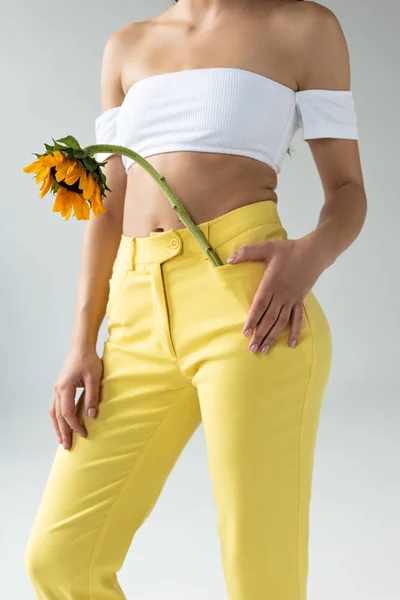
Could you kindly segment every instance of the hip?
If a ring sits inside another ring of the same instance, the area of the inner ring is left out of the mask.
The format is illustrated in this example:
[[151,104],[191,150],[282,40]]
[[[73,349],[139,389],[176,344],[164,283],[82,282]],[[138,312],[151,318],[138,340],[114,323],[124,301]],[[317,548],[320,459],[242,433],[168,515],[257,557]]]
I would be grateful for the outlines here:
[[[161,327],[166,331],[174,346],[170,354],[185,353],[200,343],[242,348],[248,344],[241,331],[265,268],[265,263],[256,260],[231,265],[225,260],[242,245],[287,239],[287,232],[281,221],[276,203],[269,199],[238,208],[197,226],[217,253],[223,264],[214,268],[190,231],[186,228],[151,233],[146,237],[131,237],[122,235],[110,282],[110,292],[107,308],[108,324],[110,339],[122,344],[145,338],[154,338],[154,328]],[[325,364],[331,361],[331,332],[326,315],[314,293],[311,289],[303,300],[303,323],[297,346],[323,353]],[[274,345],[286,350],[290,326],[289,322]],[[296,349],[287,348],[292,353]]]

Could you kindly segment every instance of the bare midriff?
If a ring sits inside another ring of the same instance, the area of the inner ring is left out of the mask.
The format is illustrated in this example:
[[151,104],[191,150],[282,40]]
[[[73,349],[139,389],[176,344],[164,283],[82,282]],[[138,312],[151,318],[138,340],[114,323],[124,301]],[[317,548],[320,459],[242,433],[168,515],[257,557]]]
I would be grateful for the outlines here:
[[[158,172],[165,177],[174,194],[178,199],[195,224],[203,223],[244,205],[264,200],[271,200],[277,202],[277,195],[273,188],[276,187],[276,173],[272,168],[252,158],[211,153],[186,151],[184,152],[173,152],[156,155],[146,158]],[[128,236],[145,237],[152,231],[163,231],[185,227],[165,194],[149,174],[139,164],[133,163],[128,170],[123,229],[123,233]]]

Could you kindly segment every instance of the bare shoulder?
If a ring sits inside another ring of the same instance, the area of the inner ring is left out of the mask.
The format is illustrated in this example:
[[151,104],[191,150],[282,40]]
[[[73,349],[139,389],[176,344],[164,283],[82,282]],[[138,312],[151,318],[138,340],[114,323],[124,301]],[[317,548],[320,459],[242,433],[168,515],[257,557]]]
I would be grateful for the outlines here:
[[303,1],[290,2],[283,5],[286,17],[297,22],[298,26],[307,30],[307,28],[313,28],[318,25],[331,26],[339,25],[338,19],[335,13],[330,8],[312,0],[301,0]]
[[148,19],[141,21],[134,21],[123,26],[113,34],[119,38],[129,43],[133,41],[141,40],[145,36],[151,33],[161,25],[169,23],[171,19],[171,14],[174,14],[174,10],[177,4],[174,4],[173,6]]
[[126,46],[130,47],[132,43],[139,41],[143,37],[150,27],[150,21],[136,21],[125,25],[111,33],[106,42],[106,48],[110,47],[116,50],[125,48]]
[[329,8],[311,0],[304,0],[302,1],[293,1],[282,4],[279,10],[279,17],[294,34],[294,40],[303,40],[307,39],[316,40],[323,37],[327,34],[332,37],[341,38],[343,34],[341,25],[335,13]]
[[285,16],[292,32],[293,50],[298,60],[298,77],[300,89],[315,87],[337,89],[347,89],[350,85],[350,67],[348,47],[341,23],[335,13],[329,8],[311,0],[304,0],[300,2],[292,2],[285,6]]
[[138,43],[142,39],[146,29],[146,22],[135,22],[125,25],[111,33],[104,44],[102,59],[101,74],[101,85],[102,109],[106,110],[113,107],[121,105],[125,95],[121,82],[121,75],[125,64],[127,53],[133,49]]

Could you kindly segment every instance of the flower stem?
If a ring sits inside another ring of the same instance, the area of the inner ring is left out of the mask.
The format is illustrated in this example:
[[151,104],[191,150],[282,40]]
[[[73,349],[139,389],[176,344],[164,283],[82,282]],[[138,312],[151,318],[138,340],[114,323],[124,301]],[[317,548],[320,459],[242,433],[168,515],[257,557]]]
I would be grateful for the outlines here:
[[161,176],[155,168],[144,158],[139,154],[132,150],[120,145],[108,144],[95,144],[82,148],[90,155],[101,153],[110,153],[126,156],[135,161],[148,172],[167,197],[180,219],[193,235],[208,258],[213,266],[219,266],[223,264],[216,252],[210,245],[203,233],[194,223],[178,199],[174,194],[164,176]]

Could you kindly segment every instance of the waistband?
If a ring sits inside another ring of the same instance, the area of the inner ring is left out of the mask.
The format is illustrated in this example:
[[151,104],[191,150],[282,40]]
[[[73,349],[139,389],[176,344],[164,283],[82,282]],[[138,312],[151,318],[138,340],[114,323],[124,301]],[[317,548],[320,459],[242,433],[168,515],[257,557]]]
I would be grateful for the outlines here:
[[[204,254],[198,242],[186,226],[180,229],[172,229],[160,232],[151,232],[148,237],[133,237],[122,234],[117,257],[117,261],[133,265],[153,263],[161,263],[175,256],[182,255],[186,257]],[[238,235],[250,229],[264,225],[275,224],[283,228],[279,215],[276,202],[272,200],[264,200],[239,207],[209,221],[197,224],[197,228],[201,230],[211,246],[216,248]]]

